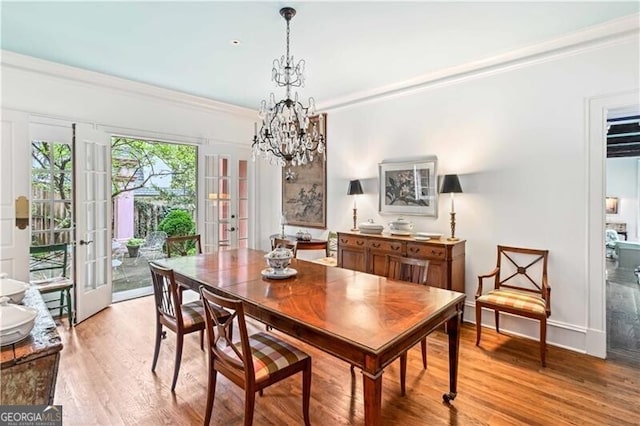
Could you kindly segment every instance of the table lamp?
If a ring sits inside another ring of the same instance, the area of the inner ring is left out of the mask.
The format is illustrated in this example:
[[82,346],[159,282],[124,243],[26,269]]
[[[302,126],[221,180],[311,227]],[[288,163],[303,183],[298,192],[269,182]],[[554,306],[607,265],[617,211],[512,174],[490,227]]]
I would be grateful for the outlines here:
[[459,239],[455,237],[455,221],[454,198],[454,193],[463,193],[459,180],[458,175],[454,174],[446,174],[443,179],[441,188],[440,193],[451,193],[451,209],[450,213],[451,231],[451,237],[448,238],[449,241],[456,241]]
[[350,231],[358,231],[357,224],[357,213],[356,196],[363,194],[362,186],[359,180],[350,180],[349,186],[347,195],[354,195],[353,216],[353,227]]

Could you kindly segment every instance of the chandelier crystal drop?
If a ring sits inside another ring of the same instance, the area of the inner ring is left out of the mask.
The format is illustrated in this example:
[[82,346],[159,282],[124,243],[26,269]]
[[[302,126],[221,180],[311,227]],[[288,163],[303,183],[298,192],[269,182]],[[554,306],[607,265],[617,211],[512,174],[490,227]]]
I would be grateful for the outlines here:
[[304,106],[299,100],[297,92],[291,97],[292,88],[304,87],[304,77],[305,61],[302,59],[295,63],[293,55],[290,55],[290,21],[296,13],[295,9],[286,6],[279,11],[286,21],[286,54],[280,58],[273,60],[272,79],[278,87],[284,87],[286,96],[283,100],[277,101],[274,93],[270,94],[269,101],[263,100],[260,107],[259,114],[261,125],[259,132],[257,122],[254,128],[254,135],[252,147],[252,160],[262,156],[271,164],[283,166],[290,165],[302,165],[312,162],[316,154],[322,154],[324,160],[325,146],[325,137],[322,133],[324,116],[320,114],[316,120],[312,119],[315,114],[315,103],[313,98],[309,98],[308,106]]

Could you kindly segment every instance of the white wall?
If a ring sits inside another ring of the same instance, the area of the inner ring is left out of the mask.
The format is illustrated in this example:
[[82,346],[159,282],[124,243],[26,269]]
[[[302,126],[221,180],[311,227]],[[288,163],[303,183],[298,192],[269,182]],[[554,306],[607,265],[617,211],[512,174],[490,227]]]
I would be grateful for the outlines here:
[[[346,195],[348,180],[363,178],[365,195],[359,199],[359,217],[386,224],[395,217],[379,215],[377,193],[378,163],[385,159],[415,156],[438,155],[438,174],[459,173],[464,193],[456,200],[457,236],[466,240],[466,268],[467,320],[473,320],[473,303],[478,274],[488,272],[495,263],[496,244],[550,249],[549,272],[552,306],[548,337],[550,343],[582,351],[587,351],[588,313],[588,206],[587,182],[588,178],[587,111],[590,97],[639,89],[639,45],[637,36],[600,48],[584,49],[549,55],[542,60],[507,65],[500,69],[463,76],[457,80],[429,86],[403,94],[380,98],[329,111],[328,120],[327,199],[328,229],[345,230],[351,228],[351,199]],[[438,218],[412,217],[417,230],[449,232],[448,202],[441,199]],[[505,319],[502,328],[538,338],[537,323],[522,319]],[[262,204],[273,213],[263,215],[263,228],[277,229],[279,200]],[[278,172],[268,170],[260,178],[263,190],[273,192],[279,178]],[[482,322],[492,324],[493,320],[487,315]],[[316,236],[323,232],[311,230]]]
[[606,222],[627,223],[627,239],[630,241],[638,241],[638,158],[609,158],[606,162],[606,190],[607,196],[614,197],[618,197],[618,214],[606,214]]

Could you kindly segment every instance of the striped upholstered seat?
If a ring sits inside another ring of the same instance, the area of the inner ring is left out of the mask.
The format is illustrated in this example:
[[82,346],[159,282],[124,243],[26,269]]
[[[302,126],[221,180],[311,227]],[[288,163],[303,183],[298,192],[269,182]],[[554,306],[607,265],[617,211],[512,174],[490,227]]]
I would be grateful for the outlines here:
[[204,324],[204,309],[200,301],[195,301],[181,305],[182,313],[183,323],[185,327],[190,327],[200,323]]
[[[205,320],[204,318],[205,314],[204,312],[204,308],[201,301],[194,301],[181,305],[182,311],[183,322],[185,329],[200,324],[204,324]],[[212,306],[212,308],[217,315],[223,317],[229,316],[229,313],[223,309],[217,306]]]
[[[267,379],[271,375],[282,369],[309,357],[307,354],[278,338],[272,334],[262,332],[249,336],[249,343],[252,351],[253,365],[255,373],[255,378],[257,382]],[[229,347],[222,350],[227,354],[236,358],[234,351]],[[237,342],[236,348],[241,351],[241,344]]]
[[482,296],[477,299],[482,303],[491,304],[509,308],[516,308],[520,310],[544,315],[546,302],[543,298],[538,295],[531,293],[509,289],[501,289],[499,290],[493,290]]

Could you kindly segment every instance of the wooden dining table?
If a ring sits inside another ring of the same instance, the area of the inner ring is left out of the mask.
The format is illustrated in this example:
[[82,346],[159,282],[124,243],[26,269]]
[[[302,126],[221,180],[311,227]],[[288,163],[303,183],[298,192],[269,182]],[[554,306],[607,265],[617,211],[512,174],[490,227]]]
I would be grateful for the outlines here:
[[267,267],[263,251],[243,248],[225,250],[202,255],[154,260],[160,265],[173,269],[177,280],[195,290],[202,286],[222,296],[243,300],[246,313],[255,319],[358,367],[363,375],[365,425],[380,425],[382,421],[382,378],[385,367],[433,331],[444,324],[448,335],[449,357],[449,391],[444,393],[443,398],[447,403],[456,397],[461,317],[466,294],[442,289],[391,280],[380,276],[294,259],[289,267],[298,271],[295,276],[285,279],[270,279],[263,277],[262,271]]

